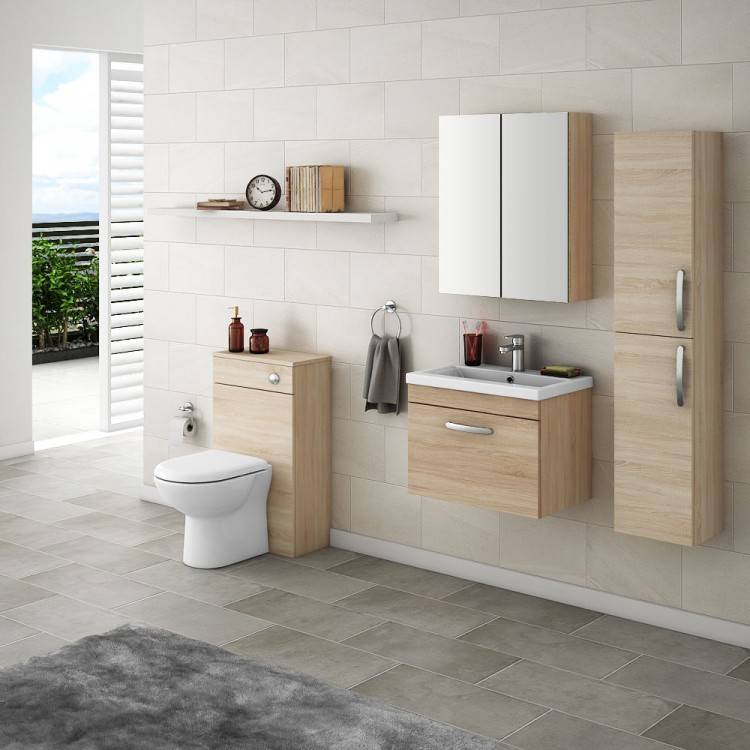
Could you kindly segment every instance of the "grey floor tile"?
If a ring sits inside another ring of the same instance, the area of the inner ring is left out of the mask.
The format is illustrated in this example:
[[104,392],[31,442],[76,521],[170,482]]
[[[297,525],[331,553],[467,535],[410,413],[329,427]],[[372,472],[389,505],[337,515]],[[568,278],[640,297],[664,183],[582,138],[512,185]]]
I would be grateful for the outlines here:
[[302,556],[294,559],[294,563],[302,564],[321,569],[328,569],[336,565],[354,560],[360,557],[360,555],[346,550],[332,547],[327,547]]
[[306,633],[335,641],[340,641],[381,623],[380,619],[367,615],[354,612],[329,604],[275,589],[271,589],[264,592],[233,603],[228,608]]
[[92,605],[107,608],[113,608],[139,600],[160,593],[160,589],[92,567],[71,563],[57,569],[37,574],[24,579],[27,583],[33,584],[53,592],[75,598]]
[[326,602],[332,602],[369,587],[371,584],[334,573],[288,562],[272,557],[255,560],[232,568],[231,575],[238,576],[272,588],[276,588],[300,595]]
[[75,505],[136,521],[147,521],[151,518],[164,514],[164,506],[144,501],[130,496],[108,491],[103,491],[71,499],[67,502]]
[[11,609],[17,607],[52,596],[50,592],[16,579],[0,575],[0,611]]
[[[177,511],[170,511],[150,518],[149,519],[148,523],[181,533],[184,532],[185,516],[181,513]],[[163,511],[164,506],[161,506]]]
[[433,599],[381,586],[376,586],[337,602],[342,607],[370,614],[385,620],[389,620],[447,637],[455,637],[489,621],[494,616]]
[[750,655],[747,649],[699,637],[607,615],[582,628],[576,635],[599,642],[706,670],[723,673],[736,666]]
[[18,469],[13,466],[4,466],[0,465],[0,481],[20,477],[26,475],[28,472]]
[[750,716],[750,683],[730,677],[700,670],[642,655],[636,660],[608,677],[607,681],[650,693],[678,703],[683,703],[727,716],[745,720]]
[[42,474],[28,474],[23,476],[4,480],[2,484],[9,489],[28,493],[47,500],[62,501],[88,494],[96,490],[93,486],[61,480],[55,477]]
[[183,534],[179,533],[172,533],[152,541],[137,545],[137,549],[166,557],[181,562],[183,558],[184,538]]
[[445,598],[446,601],[479,610],[489,612],[502,617],[569,633],[598,618],[600,614],[592,611],[520,593],[481,584],[475,584]]
[[730,676],[735,678],[744,680],[750,682],[750,659],[748,659],[729,673]]
[[210,570],[192,568],[173,560],[169,560],[144,568],[128,574],[128,578],[207,603],[222,606],[252,596],[266,589],[261,585]]
[[165,558],[137,549],[111,543],[88,536],[82,536],[71,541],[53,545],[44,549],[44,551],[69,561],[87,565],[118,574],[123,574],[152,565],[164,562]]
[[8,491],[4,494],[0,487],[0,511],[6,512],[43,523],[53,523],[89,513],[86,509],[53,500],[46,500],[27,493],[13,492]]
[[227,645],[228,650],[247,656],[267,660],[330,682],[340,687],[350,687],[359,683],[394,666],[395,662],[333,642],[276,625],[269,629]]
[[7,542],[0,542],[0,575],[19,579],[43,571],[64,565],[65,561],[39,551],[26,548]]
[[0,616],[0,645],[6,645],[30,636],[37,634],[39,631],[21,623]]
[[685,750],[706,750],[710,748],[720,750],[750,750],[750,728],[746,722],[687,706],[683,706],[647,731],[645,736]]
[[88,635],[105,632],[129,622],[125,617],[59,595],[48,598],[4,612],[3,616],[41,630],[68,641],[73,641]]
[[438,675],[406,665],[402,665],[362,683],[355,688],[356,693],[376,698],[395,706],[483,735],[501,739],[511,732],[545,713],[546,709],[492,692],[458,680]]
[[0,520],[0,540],[8,541],[17,544],[35,549],[41,549],[48,546],[80,537],[80,533],[18,516],[3,514],[5,517]]
[[513,747],[523,750],[667,750],[664,745],[655,741],[552,711],[526,727],[506,738],[506,742]]
[[45,633],[40,633],[19,641],[0,647],[0,668],[7,667],[24,662],[31,657],[45,655],[67,645],[67,641]]
[[441,598],[455,592],[468,585],[469,581],[386,560],[365,556],[339,565],[332,569],[334,572],[423,596]]
[[600,678],[621,667],[634,658],[635,654],[612,647],[606,646],[555,631],[500,618],[466,634],[461,639],[550,666],[569,670],[577,673]]
[[591,678],[527,661],[521,661],[483,681],[480,685],[511,696],[538,704],[618,729],[640,734],[676,708],[678,704]]
[[165,593],[118,608],[117,612],[131,619],[148,623],[188,637],[219,645],[241,638],[268,627],[270,623],[246,615],[170,593]]
[[414,666],[471,683],[475,683],[517,661],[515,657],[458,640],[432,634],[396,623],[388,622],[346,640],[347,644]]
[[129,546],[136,546],[160,538],[170,533],[166,529],[98,512],[91,512],[84,515],[62,521],[57,524],[64,528],[70,529],[114,543]]

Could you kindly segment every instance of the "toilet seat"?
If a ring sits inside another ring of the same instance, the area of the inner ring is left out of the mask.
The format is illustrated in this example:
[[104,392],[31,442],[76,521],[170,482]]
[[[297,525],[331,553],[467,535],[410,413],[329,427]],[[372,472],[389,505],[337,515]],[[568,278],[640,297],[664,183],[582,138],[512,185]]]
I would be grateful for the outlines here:
[[155,478],[165,482],[185,484],[204,484],[218,482],[237,478],[270,469],[270,465],[265,460],[251,456],[219,450],[208,450],[204,452],[177,457],[163,461],[156,468],[154,474]]

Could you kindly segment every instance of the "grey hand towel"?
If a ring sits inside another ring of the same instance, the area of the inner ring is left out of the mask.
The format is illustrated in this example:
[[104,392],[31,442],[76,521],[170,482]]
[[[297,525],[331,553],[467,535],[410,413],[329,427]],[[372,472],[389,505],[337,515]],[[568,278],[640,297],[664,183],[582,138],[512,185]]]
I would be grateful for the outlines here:
[[366,402],[365,410],[377,409],[379,413],[398,413],[401,377],[400,347],[398,338],[388,337],[381,337],[374,333],[369,343],[364,378],[363,396]]

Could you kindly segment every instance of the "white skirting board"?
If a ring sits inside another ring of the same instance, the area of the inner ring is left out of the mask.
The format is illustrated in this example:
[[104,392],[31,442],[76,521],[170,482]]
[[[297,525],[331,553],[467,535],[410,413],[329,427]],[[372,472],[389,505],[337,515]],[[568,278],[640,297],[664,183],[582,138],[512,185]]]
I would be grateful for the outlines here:
[[604,613],[668,629],[744,647],[750,647],[750,626],[662,605],[642,601],[603,591],[566,583],[412,547],[340,530],[331,529],[331,546],[461,578]]
[[20,457],[34,454],[34,442],[32,441],[25,442],[1,446],[0,447],[0,460],[3,460]]

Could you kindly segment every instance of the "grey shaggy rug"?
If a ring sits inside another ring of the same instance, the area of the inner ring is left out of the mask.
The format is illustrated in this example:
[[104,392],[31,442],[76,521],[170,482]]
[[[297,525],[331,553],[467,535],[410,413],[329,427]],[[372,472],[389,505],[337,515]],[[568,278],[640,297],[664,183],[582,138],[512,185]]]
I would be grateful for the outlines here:
[[127,625],[102,635],[87,637],[55,653],[0,671],[0,748],[27,749],[68,748],[106,750],[186,750],[196,748],[282,750],[491,750],[495,743],[405,712],[395,710],[308,676],[267,663],[247,659],[214,646],[157,629]]

